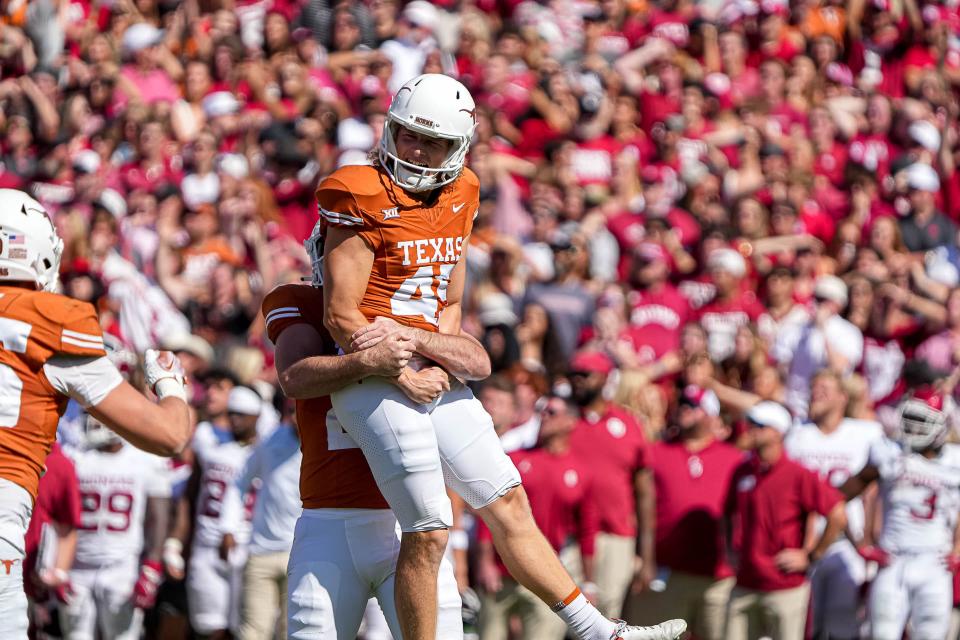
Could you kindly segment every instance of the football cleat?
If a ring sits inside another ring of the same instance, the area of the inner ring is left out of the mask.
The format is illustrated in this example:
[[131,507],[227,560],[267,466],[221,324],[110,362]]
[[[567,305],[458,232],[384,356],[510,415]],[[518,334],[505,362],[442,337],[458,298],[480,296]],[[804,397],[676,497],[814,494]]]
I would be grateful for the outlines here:
[[687,623],[680,619],[674,619],[652,626],[644,627],[628,625],[625,621],[619,621],[609,640],[675,640],[687,630]]

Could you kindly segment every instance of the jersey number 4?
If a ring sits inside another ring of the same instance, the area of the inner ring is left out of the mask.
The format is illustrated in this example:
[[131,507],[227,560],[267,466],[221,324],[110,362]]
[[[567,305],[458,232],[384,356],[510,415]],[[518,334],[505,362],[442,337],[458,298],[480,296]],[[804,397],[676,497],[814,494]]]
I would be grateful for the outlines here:
[[441,303],[446,303],[446,293],[451,273],[455,265],[442,263],[439,267],[440,273],[435,275],[433,266],[421,266],[414,275],[404,281],[400,287],[391,298],[391,305],[392,313],[397,316],[422,316],[424,320],[434,325],[438,325],[438,312]]
[[[19,420],[23,387],[23,382],[11,366],[0,363],[0,428],[10,428],[16,426]],[[28,323],[8,318],[0,318],[0,351],[6,350],[15,353],[26,353],[27,343],[32,326]]]

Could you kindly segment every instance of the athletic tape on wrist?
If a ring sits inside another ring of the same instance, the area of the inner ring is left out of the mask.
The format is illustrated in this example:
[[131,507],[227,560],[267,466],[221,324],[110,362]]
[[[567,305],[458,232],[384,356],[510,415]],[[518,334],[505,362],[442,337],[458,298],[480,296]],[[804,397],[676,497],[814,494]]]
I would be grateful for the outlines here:
[[183,384],[173,378],[162,378],[155,384],[154,389],[157,396],[162,399],[168,397],[175,397],[187,402],[186,390]]

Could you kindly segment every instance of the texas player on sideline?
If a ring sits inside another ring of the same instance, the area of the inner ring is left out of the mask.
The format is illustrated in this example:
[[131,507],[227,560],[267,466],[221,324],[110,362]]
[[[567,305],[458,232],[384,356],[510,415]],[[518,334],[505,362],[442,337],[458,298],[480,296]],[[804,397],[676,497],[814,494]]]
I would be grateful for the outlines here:
[[75,465],[81,494],[81,525],[78,532],[74,564],[69,574],[73,595],[60,611],[61,626],[70,640],[93,640],[99,636],[119,640],[137,640],[140,636],[145,609],[151,608],[162,576],[160,559],[167,528],[171,489],[167,461],[129,446],[89,414],[84,421],[84,450],[67,450]]
[[867,526],[860,550],[865,558],[877,562],[880,568],[871,585],[868,609],[870,624],[869,637],[878,640],[900,640],[909,618],[910,637],[938,639],[947,637],[953,600],[951,573],[960,569],[960,538],[957,525],[960,506],[960,446],[945,443],[948,429],[943,395],[928,387],[916,391],[900,405],[898,442],[884,439],[872,445],[867,465],[843,485],[842,491],[848,499],[858,495],[875,480],[879,483],[879,499],[882,506],[882,527],[879,539],[874,546],[870,533],[873,527]]
[[[332,411],[329,393],[366,377],[396,375],[411,357],[414,344],[397,335],[370,349],[338,357],[336,345],[322,324],[323,289],[318,286],[290,284],[274,288],[261,304],[269,339],[276,345],[276,367],[283,392],[296,401],[296,421],[303,453],[299,487],[304,509],[296,527],[288,568],[288,637],[297,640],[356,637],[368,598],[376,596],[395,638],[402,638],[394,605],[394,573],[399,546],[397,520],[378,489],[360,449],[341,429]],[[439,603],[437,638],[456,640],[462,637],[461,607],[452,565],[442,562],[438,579]]]
[[0,192],[0,567],[0,617],[4,622],[4,638],[20,640],[27,634],[27,603],[23,588],[24,539],[44,461],[55,437],[58,421],[70,397],[85,407],[88,412],[137,447],[160,455],[171,456],[183,449],[192,434],[181,366],[172,354],[146,351],[144,367],[146,382],[160,399],[155,405],[124,381],[106,355],[96,312],[91,305],[54,293],[63,245],[46,210],[24,192],[4,188]]
[[478,511],[490,529],[498,551],[515,578],[553,608],[582,640],[673,638],[684,630],[682,620],[646,630],[606,619],[582,595],[533,521],[515,466],[503,452],[489,417],[464,384],[448,382],[447,372],[460,379],[480,379],[489,374],[489,360],[478,342],[460,332],[460,305],[465,282],[464,253],[479,204],[479,180],[463,166],[475,126],[474,101],[463,84],[443,75],[427,74],[411,79],[399,90],[388,111],[376,166],[344,167],[322,181],[316,193],[326,236],[323,253],[324,324],[342,349],[357,352],[397,330],[414,341],[417,354],[438,364],[417,372],[408,366],[393,381],[368,377],[332,394],[331,399],[342,428],[359,444],[382,491],[403,529],[396,574],[397,610],[406,640],[432,640],[436,634],[436,575],[447,541],[452,513],[444,481]]

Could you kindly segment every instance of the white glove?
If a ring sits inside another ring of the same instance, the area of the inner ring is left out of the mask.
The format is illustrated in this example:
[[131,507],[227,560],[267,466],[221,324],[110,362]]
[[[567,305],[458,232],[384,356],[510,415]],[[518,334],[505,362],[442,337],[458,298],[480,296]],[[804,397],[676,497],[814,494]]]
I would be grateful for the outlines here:
[[185,377],[183,370],[178,358],[170,352],[162,352],[151,349],[145,352],[143,366],[146,383],[159,398],[176,397],[186,402]]

